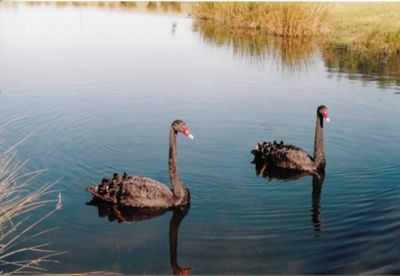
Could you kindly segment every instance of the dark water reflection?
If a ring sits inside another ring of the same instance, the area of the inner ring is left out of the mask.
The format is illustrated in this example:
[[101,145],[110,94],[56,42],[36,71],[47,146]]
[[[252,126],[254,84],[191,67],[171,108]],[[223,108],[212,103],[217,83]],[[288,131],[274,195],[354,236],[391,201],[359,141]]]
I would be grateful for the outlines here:
[[308,176],[312,176],[312,192],[311,196],[312,200],[311,209],[311,214],[313,226],[315,232],[319,232],[323,230],[322,228],[323,224],[320,220],[321,212],[320,214],[321,205],[320,201],[321,197],[322,188],[325,177],[325,171],[323,171],[313,174],[306,172],[301,172],[292,170],[288,170],[277,168],[272,168],[267,165],[264,160],[255,156],[252,162],[255,167],[255,171],[257,176],[261,176],[269,181],[275,179],[283,181],[295,181]]
[[[101,218],[106,218],[111,222],[117,221],[118,223],[127,222],[135,222],[153,219],[165,214],[168,211],[173,213],[170,220],[169,227],[169,241],[170,261],[172,273],[174,275],[188,275],[192,268],[185,267],[185,268],[180,267],[178,263],[178,233],[180,224],[189,212],[190,208],[190,204],[169,209],[155,208],[139,208],[123,207],[110,204],[94,199],[86,204],[98,207],[98,216]],[[138,234],[132,230],[132,235]]]

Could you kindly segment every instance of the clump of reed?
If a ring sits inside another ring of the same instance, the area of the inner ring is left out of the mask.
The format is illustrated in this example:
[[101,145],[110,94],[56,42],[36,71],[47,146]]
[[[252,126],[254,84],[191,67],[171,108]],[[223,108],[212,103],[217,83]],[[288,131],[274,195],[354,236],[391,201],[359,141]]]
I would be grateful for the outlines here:
[[244,28],[257,29],[261,30],[267,34],[285,37],[294,37],[317,36],[329,33],[328,19],[330,6],[329,3],[307,2],[199,2],[193,4],[192,10],[194,18],[198,21],[210,21],[214,24],[228,28]]
[[[44,171],[36,171],[28,173],[21,173],[21,170],[27,162],[21,162],[16,160],[15,147],[24,140],[0,154],[0,269],[1,273],[13,274],[16,273],[26,273],[34,271],[43,271],[39,264],[45,262],[57,262],[51,258],[62,253],[47,248],[52,242],[37,243],[35,242],[38,238],[42,237],[56,228],[39,231],[35,231],[35,227],[58,210],[61,209],[61,195],[59,194],[53,199],[46,199],[51,193],[55,193],[51,189],[56,183],[49,183],[38,186],[33,183],[37,176],[38,176]],[[35,218],[34,211],[50,204],[56,205],[42,217]]]

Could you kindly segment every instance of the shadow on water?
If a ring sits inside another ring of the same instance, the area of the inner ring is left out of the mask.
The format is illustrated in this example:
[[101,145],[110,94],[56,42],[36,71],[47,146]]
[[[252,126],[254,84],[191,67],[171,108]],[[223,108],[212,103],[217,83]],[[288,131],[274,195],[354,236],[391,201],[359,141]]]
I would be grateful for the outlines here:
[[297,180],[306,176],[312,176],[312,192],[311,219],[315,232],[322,232],[322,223],[319,218],[320,218],[320,212],[321,206],[320,201],[323,183],[325,178],[325,172],[321,172],[313,174],[306,172],[302,172],[291,170],[276,168],[269,167],[262,159],[255,157],[252,162],[255,166],[256,175],[264,178],[269,180],[276,179],[286,181],[293,181]]
[[178,264],[177,258],[178,234],[179,226],[188,213],[190,208],[190,204],[169,209],[155,208],[143,208],[123,207],[101,201],[93,198],[93,200],[85,204],[95,206],[98,208],[98,215],[102,218],[107,217],[110,222],[118,221],[118,223],[125,222],[140,221],[152,219],[165,214],[168,210],[173,212],[170,222],[169,231],[170,257],[170,262],[173,275],[188,275],[191,269],[192,268],[181,268]]

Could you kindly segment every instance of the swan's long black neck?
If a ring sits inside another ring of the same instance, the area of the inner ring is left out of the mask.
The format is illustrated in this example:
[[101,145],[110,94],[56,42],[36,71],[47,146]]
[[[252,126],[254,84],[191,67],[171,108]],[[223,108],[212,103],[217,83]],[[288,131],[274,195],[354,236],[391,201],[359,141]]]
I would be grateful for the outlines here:
[[181,199],[185,197],[187,194],[187,189],[182,182],[180,178],[177,163],[177,133],[171,126],[170,135],[169,157],[169,171],[170,181],[172,185],[174,194],[177,199]]
[[323,119],[321,115],[318,111],[317,114],[316,129],[315,133],[314,150],[314,158],[317,170],[322,170],[325,168],[325,164],[326,164],[324,152],[323,135]]

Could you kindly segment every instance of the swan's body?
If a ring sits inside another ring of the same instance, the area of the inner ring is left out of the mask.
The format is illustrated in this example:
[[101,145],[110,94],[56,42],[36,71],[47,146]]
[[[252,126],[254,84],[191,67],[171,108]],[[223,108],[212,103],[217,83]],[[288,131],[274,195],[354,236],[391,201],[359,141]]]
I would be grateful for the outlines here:
[[319,106],[317,110],[317,116],[314,145],[314,157],[312,157],[305,151],[298,147],[291,145],[286,145],[281,141],[280,143],[272,142],[265,142],[262,144],[257,144],[256,149],[252,151],[256,158],[262,159],[268,167],[286,169],[298,171],[313,172],[323,171],[326,165],[323,144],[323,119],[329,120],[328,111],[325,106]]
[[180,179],[177,164],[177,148],[176,136],[179,131],[193,140],[193,135],[191,135],[184,122],[180,120],[177,120],[172,123],[170,133],[169,158],[169,174],[171,183],[173,187],[172,190],[164,184],[152,179],[146,177],[126,175],[122,177],[115,173],[113,179],[103,178],[102,182],[96,186],[92,187],[87,187],[86,191],[92,193],[95,198],[121,206],[134,207],[167,208],[185,205],[190,202],[190,195],[189,191]]

